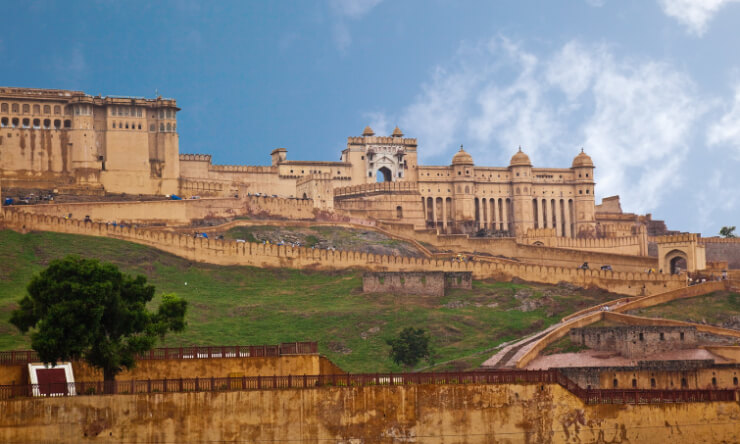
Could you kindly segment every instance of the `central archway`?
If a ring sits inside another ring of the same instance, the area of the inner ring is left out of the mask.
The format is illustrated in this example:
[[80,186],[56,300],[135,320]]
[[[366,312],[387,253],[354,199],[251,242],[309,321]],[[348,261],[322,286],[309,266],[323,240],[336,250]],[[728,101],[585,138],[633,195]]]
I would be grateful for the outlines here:
[[392,173],[390,169],[386,167],[382,167],[377,170],[376,175],[376,181],[379,182],[388,182],[392,181]]
[[672,274],[678,274],[683,271],[688,271],[688,257],[687,253],[681,250],[675,249],[665,255],[665,263],[669,265],[671,275]]

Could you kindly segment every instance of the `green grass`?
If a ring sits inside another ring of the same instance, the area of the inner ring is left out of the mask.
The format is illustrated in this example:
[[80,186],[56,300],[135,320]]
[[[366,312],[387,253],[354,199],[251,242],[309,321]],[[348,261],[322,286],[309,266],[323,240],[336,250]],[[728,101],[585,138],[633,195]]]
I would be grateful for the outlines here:
[[[165,346],[272,344],[282,342],[314,340],[319,342],[319,350],[345,370],[354,372],[397,371],[403,370],[388,359],[386,340],[408,326],[421,327],[431,332],[436,362],[460,360],[467,366],[476,366],[490,355],[468,356],[545,327],[574,311],[616,297],[604,292],[572,292],[562,288],[530,284],[475,281],[472,290],[452,290],[443,298],[361,293],[361,271],[323,273],[284,269],[264,269],[237,266],[227,267],[194,263],[154,249],[119,240],[52,233],[23,234],[0,230],[0,350],[29,348],[29,340],[7,322],[32,275],[40,271],[52,260],[72,253],[117,264],[124,272],[143,274],[157,287],[157,294],[174,292],[189,301],[188,327],[182,334],[167,336]],[[520,302],[513,295],[520,290],[527,290],[546,304],[526,313],[518,309]],[[368,333],[373,327],[380,330]]]
[[719,291],[703,296],[678,300],[652,307],[630,311],[629,314],[648,317],[658,317],[676,320],[707,324],[724,327],[735,328],[740,324],[740,294],[726,291]]

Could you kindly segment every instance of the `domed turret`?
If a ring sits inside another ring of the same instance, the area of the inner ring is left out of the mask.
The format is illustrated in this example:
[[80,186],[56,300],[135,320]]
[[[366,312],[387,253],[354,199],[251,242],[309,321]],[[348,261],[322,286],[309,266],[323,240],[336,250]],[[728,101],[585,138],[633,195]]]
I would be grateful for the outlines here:
[[371,127],[367,126],[366,126],[362,134],[364,136],[372,136],[375,134]]
[[510,162],[510,166],[531,166],[531,162],[529,157],[524,153],[522,151],[520,146],[519,151],[512,157]]
[[392,137],[403,137],[404,135],[402,131],[396,126],[392,134]]
[[472,165],[474,164],[472,156],[464,150],[461,144],[460,150],[453,156],[452,161],[452,166],[459,165]]
[[573,168],[580,167],[594,167],[593,161],[592,161],[591,157],[585,154],[583,147],[581,151],[574,159],[572,165]]

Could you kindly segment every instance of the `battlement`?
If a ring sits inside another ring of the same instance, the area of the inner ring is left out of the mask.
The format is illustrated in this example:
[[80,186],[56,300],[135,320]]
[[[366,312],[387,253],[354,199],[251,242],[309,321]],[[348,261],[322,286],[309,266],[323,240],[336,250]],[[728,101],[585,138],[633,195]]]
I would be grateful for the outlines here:
[[[499,260],[492,257],[485,261],[456,261],[448,259],[424,258],[375,254],[351,251],[335,251],[277,245],[198,238],[187,235],[154,230],[115,226],[109,224],[69,219],[61,217],[25,213],[17,209],[2,209],[2,223],[7,228],[23,231],[35,230],[117,238],[150,246],[194,261],[211,263],[219,265],[244,265],[260,267],[281,267],[332,271],[351,268],[358,268],[373,271],[427,271],[472,272],[474,279],[492,278],[506,280],[516,277],[526,281],[554,284],[561,282],[573,282],[580,286],[593,286],[619,293],[633,295],[648,292],[665,291],[685,286],[685,279],[673,275],[637,272],[621,272],[597,270],[581,270],[571,267],[540,265]],[[248,206],[254,204],[264,208],[268,203],[261,200],[272,199],[279,206],[282,199],[252,197],[247,200]],[[310,201],[292,199],[290,205],[304,204],[307,215],[312,209]]]
[[179,160],[182,161],[195,161],[206,162],[211,163],[212,156],[208,154],[180,154],[179,156]]
[[701,245],[702,243],[706,244],[708,243],[715,244],[740,244],[740,238],[733,238],[711,237],[703,238],[705,237],[699,237],[698,241]]
[[85,96],[86,94],[81,91],[54,89],[32,88],[6,87],[0,87],[0,95],[22,99],[22,98],[47,99],[68,99],[77,96]]
[[346,197],[370,193],[383,193],[406,192],[418,192],[418,182],[399,181],[397,182],[386,182],[374,183],[350,186],[335,188],[334,193],[335,197]]
[[212,165],[208,166],[210,171],[221,172],[229,172],[248,173],[252,173],[273,174],[277,172],[277,168],[272,166],[255,166],[233,165]]
[[684,234],[671,235],[661,236],[657,236],[649,238],[649,241],[654,242],[659,244],[674,243],[690,243],[697,242],[699,236],[694,233],[686,233]]
[[399,145],[399,144],[416,147],[417,145],[417,139],[415,138],[388,137],[378,136],[363,136],[359,137],[348,137],[347,141],[348,145],[382,144],[390,144]]

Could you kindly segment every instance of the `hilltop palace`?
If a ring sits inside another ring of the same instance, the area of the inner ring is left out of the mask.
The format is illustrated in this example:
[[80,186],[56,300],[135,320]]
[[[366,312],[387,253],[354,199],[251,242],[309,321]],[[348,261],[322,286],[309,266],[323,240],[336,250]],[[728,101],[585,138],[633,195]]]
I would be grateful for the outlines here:
[[360,137],[349,137],[339,162],[288,160],[286,148],[273,149],[271,166],[212,165],[210,155],[180,153],[175,99],[90,96],[78,91],[0,87],[0,163],[2,184],[6,188],[51,188],[74,194],[123,193],[137,195],[229,196],[255,193],[310,199],[318,210],[339,211],[382,220],[399,220],[419,228],[435,228],[444,233],[473,233],[485,229],[489,234],[521,236],[529,229],[548,228],[563,237],[609,237],[635,234],[637,225],[655,225],[648,217],[622,214],[617,196],[597,206],[594,199],[594,166],[588,154],[578,152],[569,168],[536,168],[520,148],[506,167],[477,167],[469,153],[460,148],[448,166],[426,166],[417,164],[417,139],[405,137],[398,127],[388,136],[377,135],[367,126]]

